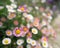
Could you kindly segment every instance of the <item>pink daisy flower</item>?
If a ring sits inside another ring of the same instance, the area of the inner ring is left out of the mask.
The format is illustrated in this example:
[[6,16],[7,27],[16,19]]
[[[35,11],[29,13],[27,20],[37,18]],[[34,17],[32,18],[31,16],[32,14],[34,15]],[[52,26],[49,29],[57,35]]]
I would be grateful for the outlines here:
[[11,30],[7,30],[6,33],[7,36],[12,36],[12,31]]
[[13,24],[14,22],[14,25],[18,25],[19,24],[17,20],[14,20]]
[[29,29],[27,27],[23,27],[23,31],[25,34],[29,32]]
[[29,31],[30,30],[26,27],[24,26],[20,27],[22,28],[22,33],[21,37],[24,37]]
[[43,42],[44,41],[48,41],[48,38],[46,36],[42,36],[41,41]]
[[17,37],[20,37],[21,36],[23,32],[21,28],[16,27],[13,31],[13,35]]
[[27,10],[26,6],[19,6],[18,9],[19,12],[26,12]]
[[46,28],[44,28],[41,30],[44,35],[49,36],[50,34],[49,30],[45,27]]
[[30,32],[28,32],[27,35],[28,38],[31,38],[32,37],[32,33]]
[[1,17],[1,21],[5,22],[6,20],[6,18],[5,17]]

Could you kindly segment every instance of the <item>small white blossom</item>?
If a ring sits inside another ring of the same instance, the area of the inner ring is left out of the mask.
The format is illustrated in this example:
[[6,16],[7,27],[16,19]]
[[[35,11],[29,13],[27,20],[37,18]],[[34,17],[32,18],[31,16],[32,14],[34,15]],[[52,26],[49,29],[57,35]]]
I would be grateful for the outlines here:
[[38,34],[38,30],[36,28],[32,28],[32,33],[34,34]]
[[5,38],[2,40],[2,44],[7,45],[11,43],[11,39],[9,38]]
[[24,41],[23,39],[18,39],[16,43],[18,44],[16,45],[21,45],[25,42]]

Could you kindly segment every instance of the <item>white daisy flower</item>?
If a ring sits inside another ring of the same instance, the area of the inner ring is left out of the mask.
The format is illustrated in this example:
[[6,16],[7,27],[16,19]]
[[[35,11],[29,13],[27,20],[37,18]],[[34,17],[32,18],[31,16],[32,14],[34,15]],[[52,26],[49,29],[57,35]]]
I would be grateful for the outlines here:
[[10,8],[12,11],[13,7],[10,5],[6,5],[6,7],[9,11]]
[[23,13],[23,16],[26,17],[27,17],[28,14],[27,13]]
[[27,22],[27,27],[30,28],[30,24],[28,23]]
[[17,8],[17,5],[15,4],[11,4],[11,5],[13,8]]
[[41,3],[45,3],[47,1],[45,0],[41,0]]
[[14,0],[9,0],[13,3],[16,1]]
[[34,34],[38,34],[38,30],[36,28],[32,28],[32,33]]
[[36,41],[34,40],[32,40],[31,43],[32,46],[36,46]]
[[0,10],[4,8],[3,6],[0,6]]
[[17,48],[23,48],[22,44],[21,46],[17,46]]
[[48,47],[48,43],[45,41],[43,41],[42,44],[43,47],[46,48]]
[[30,44],[32,40],[31,38],[27,38],[27,43],[29,43]]
[[14,7],[10,5],[6,5],[6,9],[7,8],[9,12],[16,12],[16,10],[14,10]]
[[32,7],[28,7],[27,12],[31,12],[33,8]]
[[46,16],[46,12],[45,14],[43,11],[42,16]]
[[2,40],[2,44],[7,45],[11,43],[11,39],[9,38],[5,38]]
[[34,9],[39,10],[39,7],[37,6],[34,7],[36,8]]
[[14,10],[11,9],[8,9],[9,12],[16,12],[16,10],[12,9]]
[[52,16],[48,16],[48,19],[51,20],[52,20]]
[[31,48],[31,45],[29,44],[28,43],[27,48]]
[[47,25],[46,21],[43,20],[42,22],[42,26],[43,26]]
[[32,23],[34,18],[31,14],[28,14],[27,17]]
[[16,45],[21,45],[25,42],[24,41],[23,39],[18,39],[16,43],[18,44]]

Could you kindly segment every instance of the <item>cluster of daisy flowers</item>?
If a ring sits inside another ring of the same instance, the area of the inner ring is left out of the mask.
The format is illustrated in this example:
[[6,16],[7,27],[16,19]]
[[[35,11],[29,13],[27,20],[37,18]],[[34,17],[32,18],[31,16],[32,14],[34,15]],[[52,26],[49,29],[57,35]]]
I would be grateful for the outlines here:
[[[21,16],[22,20],[26,20],[27,24],[25,25],[19,23],[20,20],[14,20],[13,23],[15,26],[11,29],[7,29],[5,32],[6,36],[9,36],[5,38],[3,38],[2,43],[4,45],[10,45],[12,42],[12,39],[11,38],[15,37],[16,38],[20,38],[18,39],[14,42],[13,43],[15,43],[17,46],[17,48],[25,48],[23,44],[26,43],[26,48],[49,48],[49,42],[48,44],[49,37],[51,37],[55,38],[56,37],[56,33],[52,26],[50,24],[52,19],[53,11],[49,9],[51,8],[47,7],[46,9],[43,7],[34,6],[35,10],[41,13],[41,16],[36,16],[34,17],[31,13],[30,15],[31,11],[32,13],[33,7],[25,5],[17,6],[16,2],[14,0],[10,0],[12,4],[10,5],[6,5],[6,9],[7,7],[8,14],[7,19],[9,20],[4,19],[6,18],[1,18],[2,22],[1,20],[0,23],[0,27],[4,26],[3,25],[2,20],[3,21],[7,20],[6,21],[10,20],[10,21],[16,18],[20,18],[19,14],[20,16],[21,14],[22,18]],[[17,14],[18,12],[18,16]]]

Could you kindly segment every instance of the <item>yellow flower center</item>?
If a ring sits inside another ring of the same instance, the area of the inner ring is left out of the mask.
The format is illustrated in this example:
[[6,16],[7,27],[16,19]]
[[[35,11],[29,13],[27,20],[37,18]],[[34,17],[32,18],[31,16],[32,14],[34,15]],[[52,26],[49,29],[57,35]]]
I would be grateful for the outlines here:
[[50,16],[52,14],[49,13],[46,15]]
[[46,43],[44,43],[44,46],[46,46]]
[[33,33],[37,32],[35,31],[37,30],[32,30]]
[[19,9],[23,11],[24,11],[24,7],[23,7],[21,8]]
[[10,33],[11,32],[7,32],[8,36]]
[[15,14],[13,13],[11,13],[10,16],[12,17],[13,16],[14,18]]
[[34,44],[34,42],[31,43]]
[[28,38],[30,35],[30,33],[28,33],[27,36]]
[[25,33],[27,30],[27,28],[25,27],[23,29]]
[[3,41],[6,43],[4,44],[8,44],[9,41],[7,40]]
[[17,31],[16,29],[16,34],[20,34],[21,31],[18,29]]
[[46,41],[46,38],[45,38],[42,40]]

